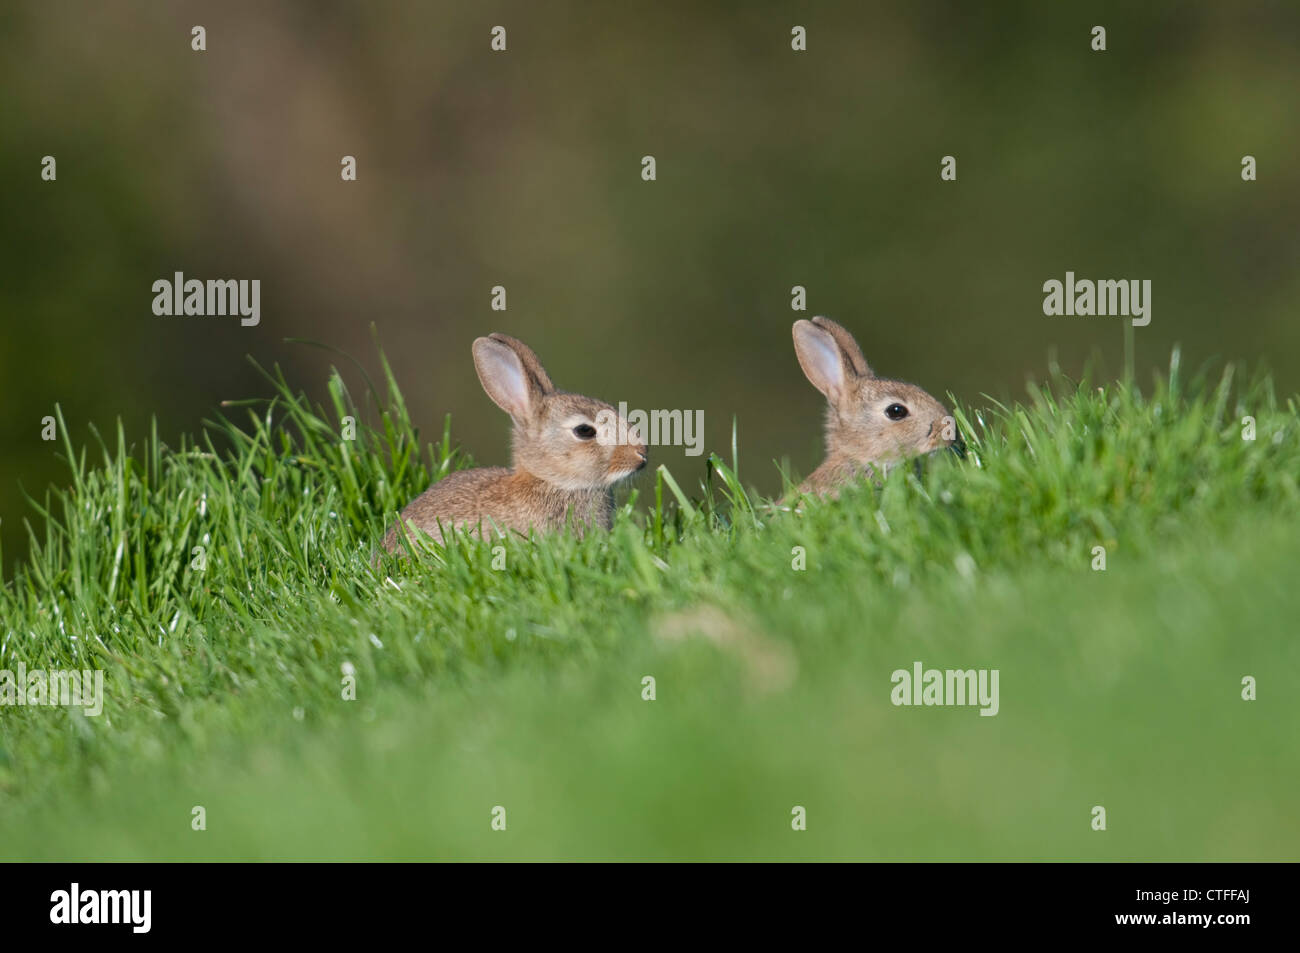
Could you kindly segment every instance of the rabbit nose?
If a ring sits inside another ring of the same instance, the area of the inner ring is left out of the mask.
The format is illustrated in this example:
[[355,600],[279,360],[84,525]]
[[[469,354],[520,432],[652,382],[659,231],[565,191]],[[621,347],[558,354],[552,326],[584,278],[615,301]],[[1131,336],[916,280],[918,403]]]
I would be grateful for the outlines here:
[[648,452],[646,447],[642,445],[634,448],[636,454],[639,460],[638,470],[643,469],[646,465],[648,461]]
[[966,455],[967,447],[960,433],[958,433],[954,439],[949,445],[949,449],[961,459],[965,459]]

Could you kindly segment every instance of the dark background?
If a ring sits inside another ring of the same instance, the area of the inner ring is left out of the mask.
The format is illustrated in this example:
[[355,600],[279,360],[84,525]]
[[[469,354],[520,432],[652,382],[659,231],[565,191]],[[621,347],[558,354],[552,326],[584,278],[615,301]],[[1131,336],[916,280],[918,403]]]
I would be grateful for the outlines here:
[[[292,383],[321,396],[331,355],[284,339],[307,336],[351,353],[374,372],[373,321],[427,440],[452,412],[454,436],[481,462],[505,462],[508,421],[480,390],[469,357],[473,337],[501,329],[533,345],[560,386],[638,408],[704,409],[707,447],[729,454],[731,419],[738,416],[743,479],[769,494],[780,487],[774,457],[805,473],[819,462],[821,398],[801,376],[790,345],[790,287],[808,288],[808,314],[827,313],[853,329],[876,370],[964,400],[1018,396],[1054,353],[1069,374],[1097,354],[1112,375],[1122,366],[1121,319],[1043,316],[1043,281],[1065,276],[1151,279],[1153,323],[1135,332],[1140,382],[1182,342],[1185,366],[1239,357],[1271,366],[1284,393],[1300,385],[1296,324],[1300,238],[1300,5],[1293,3],[701,3],[40,2],[0,6],[0,529],[6,575],[25,544],[20,483],[37,497],[66,474],[58,445],[40,441],[40,420],[61,403],[76,447],[122,418],[131,441],[146,438],[151,415],[172,444],[228,400],[269,393],[244,356],[284,365]],[[151,284],[178,271],[189,277],[262,279],[262,324],[244,329],[236,318],[154,317]],[[704,467],[675,447],[651,451],[691,488]],[[359,181],[340,181],[340,157],[357,156]],[[957,157],[958,181],[939,181],[941,156]],[[1257,156],[1259,182],[1241,181],[1242,155]],[[495,24],[508,29],[508,53],[488,49]],[[790,51],[793,25],[808,28],[808,52]],[[490,288],[508,288],[508,312],[490,310]],[[207,52],[190,50],[190,27],[207,28]],[[659,180],[642,182],[640,158],[655,155]],[[40,180],[42,155],[57,158],[57,182]],[[1107,52],[1089,48],[1094,24],[1107,27]]]

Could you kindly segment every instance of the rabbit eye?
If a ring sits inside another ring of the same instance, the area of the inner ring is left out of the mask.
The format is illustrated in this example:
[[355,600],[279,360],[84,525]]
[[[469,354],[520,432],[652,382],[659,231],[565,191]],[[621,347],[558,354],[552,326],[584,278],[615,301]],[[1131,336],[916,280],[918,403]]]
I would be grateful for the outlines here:
[[885,410],[886,416],[891,420],[896,421],[901,420],[908,416],[909,412],[906,407],[897,403],[888,406]]
[[584,423],[578,425],[573,428],[573,432],[575,436],[582,440],[590,440],[596,436],[596,429],[589,424]]

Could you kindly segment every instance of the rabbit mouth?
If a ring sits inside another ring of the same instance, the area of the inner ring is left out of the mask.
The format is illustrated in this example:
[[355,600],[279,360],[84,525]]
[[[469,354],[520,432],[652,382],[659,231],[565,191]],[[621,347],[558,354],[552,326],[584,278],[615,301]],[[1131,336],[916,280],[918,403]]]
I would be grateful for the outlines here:
[[644,447],[634,447],[636,462],[635,466],[625,466],[616,471],[616,475],[612,474],[609,482],[612,484],[630,478],[645,468],[648,462],[648,453]]
[[632,479],[636,474],[645,469],[648,462],[648,457],[642,456],[639,462],[636,466],[628,468],[623,468],[610,474],[607,480],[607,485],[612,486],[624,481]]
[[963,460],[967,457],[967,447],[959,434],[952,442],[942,445],[917,456],[913,460],[913,470],[917,477],[921,477],[923,468],[922,461],[931,458],[938,458],[946,453],[951,453]]

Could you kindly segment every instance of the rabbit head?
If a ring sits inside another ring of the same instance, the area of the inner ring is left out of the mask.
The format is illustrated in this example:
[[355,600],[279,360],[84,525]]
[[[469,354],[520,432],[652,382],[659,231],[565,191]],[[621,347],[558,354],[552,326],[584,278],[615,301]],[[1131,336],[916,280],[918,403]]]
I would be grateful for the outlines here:
[[810,382],[827,398],[826,436],[827,466],[840,471],[860,471],[948,447],[961,448],[955,423],[942,403],[917,386],[904,382],[875,376],[852,335],[838,323],[821,316],[798,321],[793,324],[794,345],[799,364]]
[[608,487],[646,466],[647,452],[640,434],[606,402],[556,389],[534,352],[525,343],[501,333],[475,339],[472,349],[476,371],[487,395],[512,418],[512,453],[514,468],[528,473],[563,491],[581,491]]

